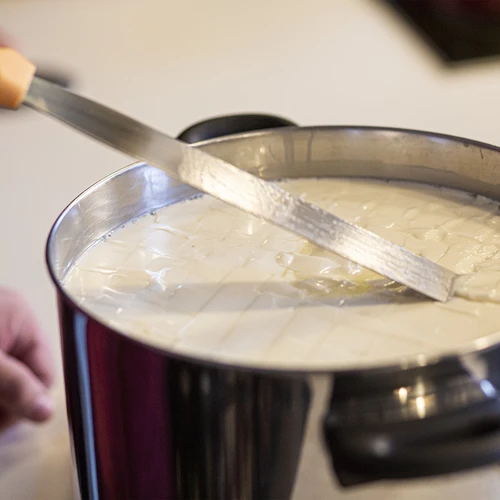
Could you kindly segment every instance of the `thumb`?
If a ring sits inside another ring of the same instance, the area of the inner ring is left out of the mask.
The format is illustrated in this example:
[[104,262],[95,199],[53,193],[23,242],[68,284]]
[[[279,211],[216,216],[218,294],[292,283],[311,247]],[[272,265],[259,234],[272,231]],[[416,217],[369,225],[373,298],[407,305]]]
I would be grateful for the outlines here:
[[34,421],[43,421],[47,419],[52,415],[53,409],[53,403],[43,383],[22,363],[4,352],[0,352],[0,406],[7,413],[17,417],[30,419]]

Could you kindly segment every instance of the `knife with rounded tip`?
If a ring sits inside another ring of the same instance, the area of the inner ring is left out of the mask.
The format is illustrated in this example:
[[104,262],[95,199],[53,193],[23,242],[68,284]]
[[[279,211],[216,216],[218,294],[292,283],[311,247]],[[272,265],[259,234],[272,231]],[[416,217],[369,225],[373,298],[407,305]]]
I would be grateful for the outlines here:
[[[316,206],[301,200],[273,183],[265,181],[226,162],[102,105],[34,76],[27,70],[19,77],[18,94],[11,99],[12,109],[22,104],[58,119],[84,133],[120,151],[163,170],[170,176],[244,211],[300,236],[319,246],[438,301],[447,301],[452,294],[456,274],[393,243],[369,231],[348,222]],[[2,91],[2,50],[0,48],[0,96]],[[10,79],[11,84],[15,77],[15,73]]]

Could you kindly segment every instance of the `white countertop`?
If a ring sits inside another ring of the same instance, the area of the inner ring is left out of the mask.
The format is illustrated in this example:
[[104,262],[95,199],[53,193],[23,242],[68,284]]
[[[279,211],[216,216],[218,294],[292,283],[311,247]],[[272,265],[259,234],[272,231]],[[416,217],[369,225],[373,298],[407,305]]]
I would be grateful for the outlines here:
[[[69,69],[76,75],[79,91],[173,134],[197,120],[216,115],[240,112],[264,112],[283,115],[303,125],[328,124],[377,125],[416,128],[465,136],[500,145],[498,82],[500,78],[500,61],[446,70],[409,28],[374,0],[311,0],[302,3],[283,0],[255,0],[246,3],[229,0],[170,2],[159,0],[51,0],[0,0],[0,29],[6,30],[31,59]],[[57,345],[57,319],[54,293],[44,266],[44,242],[51,224],[67,203],[96,180],[128,163],[128,159],[92,142],[50,120],[26,110],[19,114],[0,113],[1,164],[0,201],[0,227],[3,237],[0,271],[1,283],[15,287],[27,295]],[[48,426],[21,426],[0,437],[0,498],[12,500],[53,500],[71,498],[69,454],[61,382],[55,390],[60,404],[56,418]],[[483,500],[498,498],[500,488],[495,469],[440,483],[440,489],[428,489],[402,498],[438,499],[449,495],[458,500],[468,486]]]

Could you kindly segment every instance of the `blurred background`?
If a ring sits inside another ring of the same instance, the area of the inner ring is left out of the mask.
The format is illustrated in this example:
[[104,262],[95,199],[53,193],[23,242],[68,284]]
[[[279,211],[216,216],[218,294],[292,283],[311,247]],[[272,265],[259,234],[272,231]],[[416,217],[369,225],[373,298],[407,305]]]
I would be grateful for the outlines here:
[[[166,0],[0,0],[0,32],[4,32],[22,52],[45,69],[68,76],[76,90],[174,135],[195,121],[217,115],[244,112],[261,112],[282,115],[302,125],[347,124],[414,128],[463,136],[500,145],[500,57],[500,3],[492,0],[309,0],[303,3],[286,0],[255,0],[248,2],[229,0],[186,0],[177,3]],[[0,111],[0,225],[1,237],[0,282],[23,292],[32,303],[57,348],[57,316],[53,290],[45,270],[44,251],[45,237],[58,214],[76,195],[101,178],[131,161],[52,121],[25,109],[17,113]],[[1,498],[58,498],[54,491],[58,481],[69,481],[67,431],[60,383],[56,390],[60,405],[58,418],[46,428],[21,427],[0,438],[0,492],[17,491]],[[56,482],[46,481],[50,474],[58,475]]]

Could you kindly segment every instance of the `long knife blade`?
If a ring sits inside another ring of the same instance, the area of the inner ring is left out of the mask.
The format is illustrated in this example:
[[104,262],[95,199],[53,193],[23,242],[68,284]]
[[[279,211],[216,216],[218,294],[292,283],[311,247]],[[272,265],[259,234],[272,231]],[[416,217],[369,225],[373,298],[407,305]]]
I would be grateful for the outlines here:
[[88,135],[120,151],[164,170],[169,176],[192,186],[244,211],[305,238],[314,244],[328,250],[438,301],[447,301],[451,295],[456,274],[362,228],[347,222],[316,206],[303,201],[272,183],[265,181],[230,164],[170,137],[165,134],[95,102],[77,95],[35,76],[24,102],[25,105],[52,116]]

